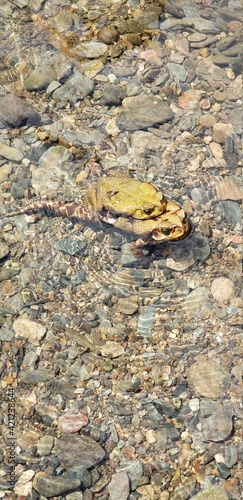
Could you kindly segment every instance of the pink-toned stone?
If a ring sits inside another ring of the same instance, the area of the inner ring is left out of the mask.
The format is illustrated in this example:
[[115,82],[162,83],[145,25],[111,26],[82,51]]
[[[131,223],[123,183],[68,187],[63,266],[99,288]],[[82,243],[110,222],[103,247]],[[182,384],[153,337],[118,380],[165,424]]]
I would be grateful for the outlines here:
[[187,91],[179,97],[178,101],[179,105],[182,109],[194,109],[197,107],[199,107],[199,100],[202,93],[202,91],[196,89],[192,89]]
[[86,415],[82,414],[76,414],[72,415],[64,415],[59,418],[58,425],[59,430],[66,433],[74,433],[78,431],[88,423],[88,419]]
[[234,20],[230,22],[229,21],[228,26],[229,30],[234,32],[237,31],[242,31],[242,23],[239,21]]
[[233,178],[229,177],[226,177],[221,181],[217,184],[216,188],[217,196],[220,200],[240,200],[242,197],[242,191],[238,185],[236,183]]

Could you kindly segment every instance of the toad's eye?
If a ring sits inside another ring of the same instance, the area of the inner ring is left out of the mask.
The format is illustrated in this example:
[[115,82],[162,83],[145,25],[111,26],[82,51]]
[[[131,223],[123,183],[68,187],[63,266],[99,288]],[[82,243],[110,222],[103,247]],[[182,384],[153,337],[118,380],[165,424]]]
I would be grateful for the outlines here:
[[143,208],[142,210],[144,214],[149,215],[153,212],[153,208]]
[[169,235],[171,233],[171,229],[169,228],[163,227],[165,228],[161,228],[160,231],[163,235]]

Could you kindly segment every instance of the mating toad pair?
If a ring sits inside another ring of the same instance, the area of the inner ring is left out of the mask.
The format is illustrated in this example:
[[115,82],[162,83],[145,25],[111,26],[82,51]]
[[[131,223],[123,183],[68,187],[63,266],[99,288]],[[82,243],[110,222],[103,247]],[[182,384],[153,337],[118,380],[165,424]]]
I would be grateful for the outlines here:
[[104,224],[111,225],[118,229],[134,235],[136,239],[135,246],[138,248],[150,244],[160,243],[166,241],[175,241],[184,239],[190,232],[191,228],[188,218],[181,206],[174,201],[165,199],[160,191],[155,187],[149,183],[136,180],[127,176],[112,176],[110,177],[103,177],[98,180],[96,184],[92,184],[87,188],[84,207],[76,202],[69,203],[50,201],[52,200],[44,200],[22,208],[8,214],[6,216],[12,216],[24,213],[31,213],[43,211],[49,214],[66,216],[72,219],[81,220],[92,220]]

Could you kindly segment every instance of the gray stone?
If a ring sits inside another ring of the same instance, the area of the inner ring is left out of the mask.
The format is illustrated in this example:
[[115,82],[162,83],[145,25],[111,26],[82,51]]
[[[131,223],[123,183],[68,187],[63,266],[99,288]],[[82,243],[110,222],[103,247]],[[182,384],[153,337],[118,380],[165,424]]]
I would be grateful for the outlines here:
[[101,446],[96,442],[87,436],[79,435],[64,435],[59,438],[57,446],[57,454],[59,459],[61,463],[65,468],[69,468],[79,466],[83,466],[87,469],[100,462],[105,457],[105,452]]
[[136,461],[137,460],[131,461],[127,460],[122,464],[117,467],[116,470],[117,473],[123,472],[123,473],[127,474],[130,479],[131,483],[131,490],[135,490],[138,484],[138,480],[142,477],[143,473],[143,466],[140,462]]
[[79,487],[80,485],[80,481],[76,479],[77,480],[71,480],[70,478],[61,476],[53,476],[40,472],[35,477],[33,484],[34,487],[37,492],[44,497],[48,498],[67,493]]
[[21,382],[28,385],[36,385],[39,383],[44,383],[52,379],[53,375],[53,371],[52,373],[51,370],[46,369],[42,368],[44,369],[40,369],[33,371],[20,371],[19,376],[20,382]]
[[125,98],[122,105],[122,109],[117,118],[116,123],[119,129],[122,130],[134,131],[140,129],[146,129],[152,126],[162,124],[169,121],[173,118],[174,114],[167,104],[157,97],[159,96],[151,97],[143,93],[137,96]]
[[209,486],[211,487],[205,489],[192,497],[191,496],[191,500],[230,500],[226,491],[222,486],[218,485],[215,486]]
[[220,409],[215,412],[209,417],[202,422],[202,426],[203,440],[207,442],[208,441],[215,441],[213,442],[223,441],[229,437],[232,431],[233,423],[232,419],[234,412],[233,408],[229,405],[227,405],[221,409]]
[[63,85],[53,92],[52,96],[57,102],[61,101],[63,105],[69,102],[73,104],[83,99],[92,92],[94,86],[94,82],[88,77],[77,71],[76,71],[74,75]]
[[63,169],[65,164],[67,163],[71,156],[71,153],[65,147],[61,146],[52,146],[40,157],[39,162],[39,167],[33,172],[32,179],[32,185],[34,189],[37,194],[45,194],[51,191],[56,191],[61,184],[63,187],[64,176],[67,176],[67,172]]
[[11,341],[14,337],[14,332],[6,327],[2,327],[0,330],[0,341]]
[[44,435],[37,443],[37,452],[39,456],[46,456],[50,454],[54,444],[54,437],[50,435]]
[[230,468],[234,466],[237,462],[238,458],[238,452],[237,448],[234,443],[228,443],[230,444],[226,445],[225,452],[225,464]]
[[41,117],[33,108],[33,107],[24,100],[13,94],[8,94],[0,100],[0,120],[7,126],[11,126],[16,128],[25,125],[40,125],[41,121]]
[[24,82],[24,88],[29,91],[40,90],[48,87],[49,84],[54,80],[59,80],[63,78],[69,74],[71,68],[71,64],[65,56],[60,53],[50,58],[44,63],[35,69],[33,71],[27,78]]
[[129,482],[129,478],[127,474],[123,472],[117,472],[119,473],[113,475],[111,479],[111,481],[108,486],[109,496],[110,494],[110,500],[127,500],[129,496],[130,489]]
[[202,261],[206,260],[209,256],[211,252],[210,247],[207,241],[203,236],[199,234],[194,234],[196,235],[192,235],[185,243],[185,246],[194,259],[201,261]]
[[56,250],[61,251],[70,255],[74,255],[79,254],[84,251],[86,247],[86,243],[82,241],[68,238],[70,237],[66,237],[61,240],[55,245]]
[[22,152],[13,147],[10,147],[2,143],[0,143],[0,156],[4,157],[6,159],[18,162],[22,161],[23,157],[23,156]]
[[183,65],[178,64],[174,63],[169,63],[168,62],[167,67],[172,76],[178,79],[179,81],[184,82],[185,82],[187,77],[187,73]]
[[8,245],[4,242],[0,242],[0,260],[5,258],[8,254],[9,253],[9,249]]
[[80,480],[83,487],[86,488],[90,487],[92,484],[92,477],[90,473],[86,467],[82,466],[78,466],[76,467],[72,467],[72,468],[68,470],[68,476],[72,479],[78,479]]
[[65,500],[83,500],[83,493],[80,491],[76,491],[78,492],[74,492],[69,494],[65,496]]
[[234,225],[239,224],[241,225],[242,221],[242,215],[240,207],[236,202],[230,201],[220,201],[218,204],[219,211],[222,217],[230,224],[234,226]]

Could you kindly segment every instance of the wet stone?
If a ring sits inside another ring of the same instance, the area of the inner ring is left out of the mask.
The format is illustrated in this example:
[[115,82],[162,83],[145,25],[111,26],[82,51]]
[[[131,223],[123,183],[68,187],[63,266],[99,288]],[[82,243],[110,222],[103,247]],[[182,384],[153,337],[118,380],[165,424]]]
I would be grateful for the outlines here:
[[91,474],[86,467],[82,466],[76,466],[78,467],[73,467],[69,469],[68,470],[68,476],[72,479],[77,479],[81,481],[82,487],[87,488],[91,486],[92,482],[92,478]]
[[64,435],[59,438],[57,446],[57,454],[60,461],[62,465],[66,468],[70,468],[78,466],[83,466],[89,468],[100,462],[105,456],[105,452],[101,446],[96,442],[90,438],[86,436],[78,435],[69,435]]
[[89,42],[84,42],[80,43],[70,50],[71,54],[81,56],[90,59],[95,59],[105,54],[108,48],[106,44],[101,42],[95,41],[91,41]]
[[129,478],[127,474],[123,472],[117,472],[119,473],[113,475],[111,480],[108,486],[109,496],[110,494],[110,500],[127,500],[129,497],[130,487],[129,482]]
[[227,405],[221,409],[220,409],[215,412],[209,417],[202,422],[202,426],[203,440],[207,442],[208,441],[212,441],[217,442],[226,440],[230,436],[233,427],[233,423],[232,419],[234,412],[233,408],[229,405]]
[[60,431],[68,433],[75,433],[88,423],[88,419],[86,415],[82,414],[78,414],[72,415],[68,414],[60,417],[58,423],[58,427]]
[[242,198],[242,191],[240,187],[234,179],[234,178],[230,177],[226,177],[216,185],[216,187],[217,197],[221,200],[241,200]]
[[227,445],[226,444],[225,453],[225,464],[230,468],[234,466],[237,462],[238,458],[238,452],[237,447],[233,444],[235,443],[231,443]]
[[16,337],[22,337],[29,340],[29,341],[35,345],[39,345],[40,340],[42,340],[46,332],[46,327],[38,323],[27,318],[22,317],[16,319],[13,324],[13,329],[16,335]]
[[53,377],[53,372],[50,371],[52,370],[44,369],[39,369],[35,371],[20,371],[19,375],[20,381],[21,382],[28,385],[36,385],[39,383],[44,383],[52,379]]
[[133,460],[135,461],[126,461],[122,464],[117,467],[116,470],[117,473],[125,473],[129,477],[131,485],[131,491],[135,490],[138,484],[139,479],[142,477],[143,473],[143,466],[139,461]]
[[50,58],[46,62],[35,69],[27,78],[24,82],[24,88],[29,91],[40,90],[48,87],[49,84],[54,80],[59,80],[63,78],[69,74],[71,67],[71,63],[69,63],[64,55],[60,54],[56,54],[56,55]]
[[192,497],[191,496],[192,500],[229,500],[228,494],[227,493],[223,486],[217,485],[214,486],[211,486],[201,491],[197,494]]
[[189,251],[193,258],[197,260],[202,261],[206,260],[209,256],[211,251],[208,243],[206,239],[202,236],[197,234],[198,235],[193,235],[185,242],[185,246],[188,251]]
[[0,341],[11,341],[14,337],[14,332],[6,327],[2,327],[0,330]]
[[241,210],[239,206],[236,202],[230,201],[220,201],[218,204],[219,211],[222,217],[225,218],[228,223],[232,225],[240,224],[241,226],[242,221],[242,217]]
[[9,253],[9,249],[8,245],[4,242],[0,242],[0,260],[5,258],[8,254]]
[[173,117],[173,113],[167,104],[166,104],[157,97],[152,98],[141,93],[139,96],[124,98],[122,105],[122,109],[117,118],[116,123],[119,129],[131,131],[141,129],[145,129],[152,126],[161,124],[171,120]]
[[49,475],[42,472],[38,472],[35,477],[33,485],[36,491],[42,496],[48,498],[70,492],[70,491],[74,490],[80,486],[80,481],[76,479],[77,480],[71,480],[70,478],[62,476],[63,477]]
[[65,237],[56,244],[56,250],[61,251],[70,255],[74,255],[82,253],[85,249],[86,247],[86,243],[82,241],[71,239],[69,237]]
[[82,100],[92,92],[94,87],[94,82],[88,77],[77,71],[76,71],[74,75],[63,85],[57,89],[53,92],[52,97],[59,103],[63,105],[70,102],[74,104],[78,101]]
[[215,300],[219,302],[228,302],[235,295],[234,288],[234,283],[228,278],[222,277],[218,277],[220,278],[215,278],[212,283],[211,290],[211,292]]
[[201,310],[202,306],[208,304],[208,299],[210,292],[208,288],[204,286],[200,286],[188,294],[182,305],[183,309],[189,313],[194,314],[199,310]]
[[166,260],[166,264],[168,268],[178,271],[185,271],[185,270],[190,268],[195,262],[195,258],[191,255],[189,253],[185,253],[185,250],[182,248],[178,248],[172,252]]
[[187,378],[189,385],[196,395],[199,395],[207,397],[211,399],[216,400],[221,397],[222,397],[229,384],[230,378],[228,372],[223,369],[220,365],[214,362],[201,359],[200,361],[196,361],[189,369]]
[[224,479],[227,479],[231,474],[231,472],[229,468],[222,462],[217,462],[217,469],[220,476],[221,477]]
[[20,127],[24,125],[40,125],[41,121],[41,117],[25,100],[20,98],[13,94],[8,94],[0,99],[0,120],[5,126],[16,127],[14,128]]
[[47,436],[44,436],[38,441],[37,446],[37,451],[38,455],[42,456],[46,456],[50,454],[54,444],[54,440],[53,436],[49,435],[45,435]]
[[10,147],[2,143],[0,143],[0,156],[4,157],[6,159],[18,162],[21,162],[23,158],[23,156],[22,152],[13,147]]
[[187,77],[187,73],[185,69],[182,65],[174,63],[169,63],[168,62],[167,67],[169,71],[172,75],[173,77],[178,78],[179,81],[184,82],[185,82]]
[[181,485],[177,486],[170,496],[170,500],[179,500],[183,498],[183,500],[187,500],[188,498],[192,498],[191,495],[195,487],[196,483],[195,477],[194,479],[193,477],[191,478]]

